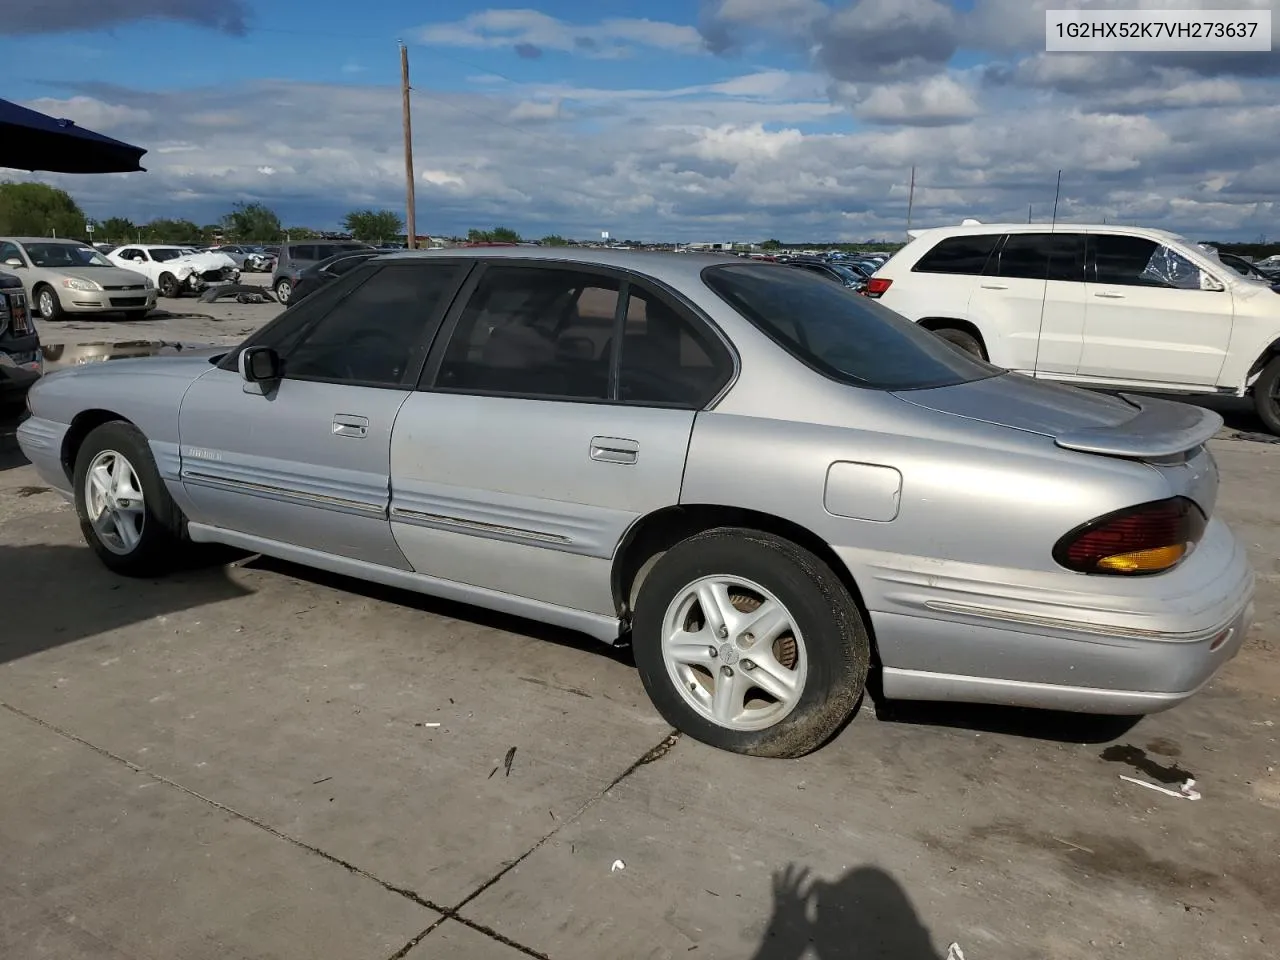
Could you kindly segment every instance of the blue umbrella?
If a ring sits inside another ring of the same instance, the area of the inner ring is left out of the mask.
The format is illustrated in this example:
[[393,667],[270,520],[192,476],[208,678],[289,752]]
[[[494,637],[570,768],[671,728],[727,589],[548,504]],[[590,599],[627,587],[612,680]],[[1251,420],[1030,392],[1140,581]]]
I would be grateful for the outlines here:
[[71,173],[101,173],[141,171],[140,160],[146,150],[77,126],[71,120],[57,119],[0,98],[0,166],[20,170]]

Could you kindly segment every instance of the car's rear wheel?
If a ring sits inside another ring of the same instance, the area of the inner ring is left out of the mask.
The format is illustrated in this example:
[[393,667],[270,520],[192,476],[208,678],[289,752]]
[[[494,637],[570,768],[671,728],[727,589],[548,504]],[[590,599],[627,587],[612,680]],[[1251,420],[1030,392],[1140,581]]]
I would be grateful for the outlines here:
[[863,690],[870,656],[870,641],[858,608],[840,580],[823,561],[790,541],[757,531],[719,527],[687,539],[664,553],[644,580],[637,597],[632,627],[633,650],[643,684],[659,712],[677,729],[718,748],[756,756],[795,757],[813,751],[835,734],[854,712]]
[[983,360],[988,360],[986,352],[980,340],[972,334],[966,331],[954,328],[941,328],[934,331],[937,336],[949,343],[958,350]]
[[77,454],[74,472],[75,501],[83,537],[105,565],[113,571],[130,576],[152,576],[174,566],[186,546],[184,515],[169,495],[159,474],[144,435],[130,423],[115,421],[101,425],[87,435]]
[[160,275],[157,282],[157,287],[159,295],[166,298],[175,298],[179,296],[180,292],[180,286],[176,277],[172,273],[165,272]]
[[1253,395],[1256,411],[1269,432],[1280,436],[1280,357],[1276,357],[1266,366],[1253,388]]
[[274,289],[276,297],[281,304],[288,304],[292,296],[293,289],[292,284],[288,279],[280,279],[275,285]]
[[64,312],[57,294],[50,286],[42,285],[35,290],[36,307],[42,319],[49,321],[61,320]]

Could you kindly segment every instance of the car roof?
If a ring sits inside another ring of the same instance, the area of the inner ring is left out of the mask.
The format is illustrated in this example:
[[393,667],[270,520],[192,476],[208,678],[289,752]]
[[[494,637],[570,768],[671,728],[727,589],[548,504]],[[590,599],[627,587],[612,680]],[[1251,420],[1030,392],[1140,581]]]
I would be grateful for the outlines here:
[[60,243],[71,244],[79,246],[88,246],[86,242],[70,238],[32,237],[24,237],[6,236],[0,238],[1,242],[14,242],[23,244],[46,243]]
[[1039,233],[1072,232],[1107,233],[1147,237],[1162,241],[1186,241],[1185,237],[1171,232],[1154,228],[1117,224],[1096,224],[1060,222],[1055,224],[1035,223],[982,223],[922,228],[911,232],[918,237],[939,238],[943,236],[1001,233]]
[[636,272],[670,284],[688,283],[698,280],[703,269],[712,265],[750,264],[758,266],[758,262],[727,255],[615,250],[586,248],[493,247],[489,248],[459,248],[436,250],[390,252],[377,257],[381,261],[463,258],[481,260],[515,260],[603,267]]

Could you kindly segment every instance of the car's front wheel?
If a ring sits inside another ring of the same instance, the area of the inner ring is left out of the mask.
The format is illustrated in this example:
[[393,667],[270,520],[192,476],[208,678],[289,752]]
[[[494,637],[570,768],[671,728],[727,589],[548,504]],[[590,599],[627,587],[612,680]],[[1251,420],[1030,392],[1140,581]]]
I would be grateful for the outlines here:
[[292,283],[286,279],[281,279],[276,283],[274,288],[276,297],[281,304],[288,304],[292,296],[293,290]]
[[716,528],[680,542],[660,558],[642,584],[636,600],[632,629],[634,655],[645,688],[661,715],[676,728],[705,743],[734,752],[769,757],[798,757],[818,748],[836,733],[854,712],[863,691],[870,657],[870,641],[858,608],[839,578],[822,560],[788,540],[748,529]]
[[1253,387],[1253,397],[1256,411],[1269,432],[1280,436],[1280,357],[1276,357],[1266,366]]
[[185,545],[185,519],[163,484],[144,435],[134,426],[121,420],[100,425],[87,435],[77,454],[74,472],[75,503],[83,536],[104,564],[114,572],[132,576],[151,576],[173,567]]
[[58,295],[52,288],[46,285],[38,288],[35,296],[37,309],[42,319],[49,321],[55,321],[62,318],[63,312]]
[[158,280],[157,285],[159,296],[167,298],[175,298],[180,295],[181,287],[176,277],[170,273],[166,272],[161,274]]

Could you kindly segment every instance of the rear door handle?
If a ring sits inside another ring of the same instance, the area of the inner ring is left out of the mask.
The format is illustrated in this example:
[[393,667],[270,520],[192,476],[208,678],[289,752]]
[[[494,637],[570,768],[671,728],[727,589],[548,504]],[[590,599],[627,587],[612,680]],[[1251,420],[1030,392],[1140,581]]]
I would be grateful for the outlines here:
[[368,434],[369,421],[367,417],[339,414],[335,414],[332,423],[332,435],[337,436],[356,438],[365,438]]
[[985,289],[1000,290],[1005,290],[1009,289],[1007,285],[995,283],[983,282],[985,283],[981,283],[981,287]]
[[638,442],[628,439],[596,436],[592,438],[590,446],[590,458],[601,462],[621,464],[632,464],[638,461]]
[[1094,294],[1095,297],[1109,299],[1124,299],[1125,295],[1121,293],[1106,291],[1101,291]]

